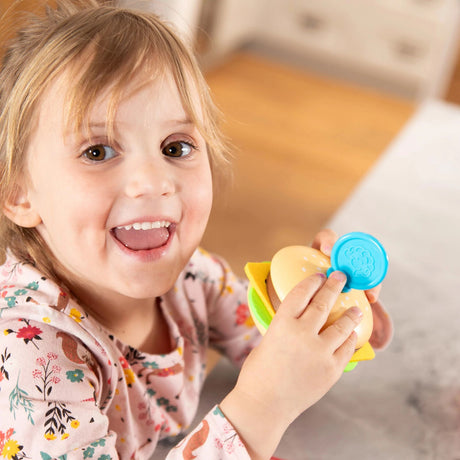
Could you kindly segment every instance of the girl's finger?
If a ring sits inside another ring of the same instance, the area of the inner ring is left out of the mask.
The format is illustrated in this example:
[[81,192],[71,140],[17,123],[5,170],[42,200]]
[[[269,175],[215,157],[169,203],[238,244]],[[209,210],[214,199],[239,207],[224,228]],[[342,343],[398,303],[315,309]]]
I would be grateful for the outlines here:
[[357,335],[355,331],[354,330],[346,339],[341,346],[338,347],[334,354],[334,355],[341,365],[344,368],[348,362],[349,362],[355,351],[357,340]]
[[361,310],[357,307],[352,307],[345,312],[341,317],[319,334],[326,343],[328,348],[330,347],[331,351],[334,352],[343,344],[362,320],[363,314]]
[[373,329],[372,334],[369,340],[370,343],[374,349],[384,349],[391,341],[393,334],[393,324],[390,315],[386,311],[384,307],[379,300],[371,305],[373,316]]
[[311,246],[315,249],[317,249],[324,253],[325,255],[330,256],[331,254],[332,248],[338,238],[338,236],[333,230],[329,229],[323,229],[316,235],[313,241]]
[[321,273],[316,274],[306,278],[297,284],[288,294],[280,306],[275,317],[288,315],[292,318],[296,318],[300,317],[307,307],[313,297],[318,290],[326,281],[326,276]]
[[365,293],[368,299],[370,304],[375,303],[378,299],[382,286],[380,283],[378,286],[376,286],[373,288],[365,291]]
[[337,271],[331,274],[320,290],[315,294],[307,308],[300,318],[312,325],[313,332],[318,333],[324,325],[328,317],[330,312],[345,284],[347,279],[344,273]]

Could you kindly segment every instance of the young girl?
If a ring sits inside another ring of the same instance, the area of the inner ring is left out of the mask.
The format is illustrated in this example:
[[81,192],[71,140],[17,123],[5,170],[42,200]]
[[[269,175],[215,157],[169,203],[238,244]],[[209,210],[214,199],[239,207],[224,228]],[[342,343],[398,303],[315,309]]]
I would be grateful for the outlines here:
[[[360,322],[359,309],[350,309],[336,324],[319,334],[331,307],[346,281],[338,271],[327,280],[317,275],[302,282],[285,300],[263,340],[251,325],[246,304],[246,282],[237,279],[222,260],[198,248],[211,209],[213,180],[228,167],[224,145],[216,124],[216,113],[205,83],[191,54],[169,29],[153,15],[125,10],[91,0],[81,1],[62,0],[43,17],[33,17],[6,49],[0,76],[0,127],[1,203],[0,242],[2,251],[0,313],[1,344],[0,393],[0,457],[10,459],[150,459],[159,440],[187,431],[196,411],[204,378],[207,348],[213,346],[242,368],[236,387],[169,453],[168,459],[216,458],[269,459],[290,422],[324,395],[338,379],[354,350],[356,325]],[[335,234],[322,231],[313,244],[319,248],[332,245]],[[377,288],[368,296],[376,301]]]

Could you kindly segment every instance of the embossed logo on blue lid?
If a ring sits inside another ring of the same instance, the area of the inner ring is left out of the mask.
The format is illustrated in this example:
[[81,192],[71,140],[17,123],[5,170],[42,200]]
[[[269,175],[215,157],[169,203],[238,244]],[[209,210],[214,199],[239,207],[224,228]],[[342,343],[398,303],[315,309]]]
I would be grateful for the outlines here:
[[370,289],[380,284],[385,277],[388,269],[388,258],[384,248],[376,238],[368,234],[360,232],[351,232],[340,237],[333,247],[331,255],[331,267],[328,272],[339,270],[346,274],[348,279],[345,287],[343,291],[346,292],[352,289],[365,290]]

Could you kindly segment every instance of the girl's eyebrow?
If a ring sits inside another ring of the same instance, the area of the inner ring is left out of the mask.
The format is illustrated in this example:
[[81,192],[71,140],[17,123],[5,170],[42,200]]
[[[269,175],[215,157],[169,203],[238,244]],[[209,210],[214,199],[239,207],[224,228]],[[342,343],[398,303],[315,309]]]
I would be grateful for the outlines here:
[[[173,127],[181,127],[194,128],[195,124],[190,118],[186,117],[187,118],[168,120],[164,122],[164,126],[168,128]],[[94,129],[107,129],[107,122],[95,120],[96,121],[91,121],[87,124],[85,123],[82,127],[83,130],[88,129],[90,132]],[[66,131],[66,137],[73,137],[75,136],[80,137],[83,133],[76,133],[71,130]],[[115,120],[113,121],[113,127],[121,126],[125,123]]]
[[65,137],[70,137],[79,136],[82,134],[81,132],[87,129],[97,128],[101,128],[105,129],[107,126],[106,122],[92,122],[86,123],[84,122],[80,128],[80,130],[75,130],[74,128],[70,127],[64,132]]
[[189,117],[182,119],[178,119],[172,120],[165,122],[165,125],[169,125],[188,126],[195,126],[195,124]]
[[[178,119],[166,120],[163,125],[169,125],[173,126],[177,125],[184,126],[195,126],[195,123],[191,119],[187,117],[188,118]],[[108,124],[104,121],[90,121],[86,126],[89,128],[106,128]],[[118,120],[114,120],[113,123],[114,126],[121,125],[127,124]]]

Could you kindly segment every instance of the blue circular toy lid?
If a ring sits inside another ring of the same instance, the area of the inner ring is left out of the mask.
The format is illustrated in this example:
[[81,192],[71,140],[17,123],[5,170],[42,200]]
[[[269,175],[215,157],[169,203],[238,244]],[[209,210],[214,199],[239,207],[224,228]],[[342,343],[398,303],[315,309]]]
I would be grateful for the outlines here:
[[380,284],[385,277],[388,269],[388,258],[384,248],[377,239],[368,234],[360,232],[351,232],[340,237],[332,248],[331,257],[331,271],[339,270],[346,274],[348,279],[344,291],[351,289],[365,290],[370,289]]

